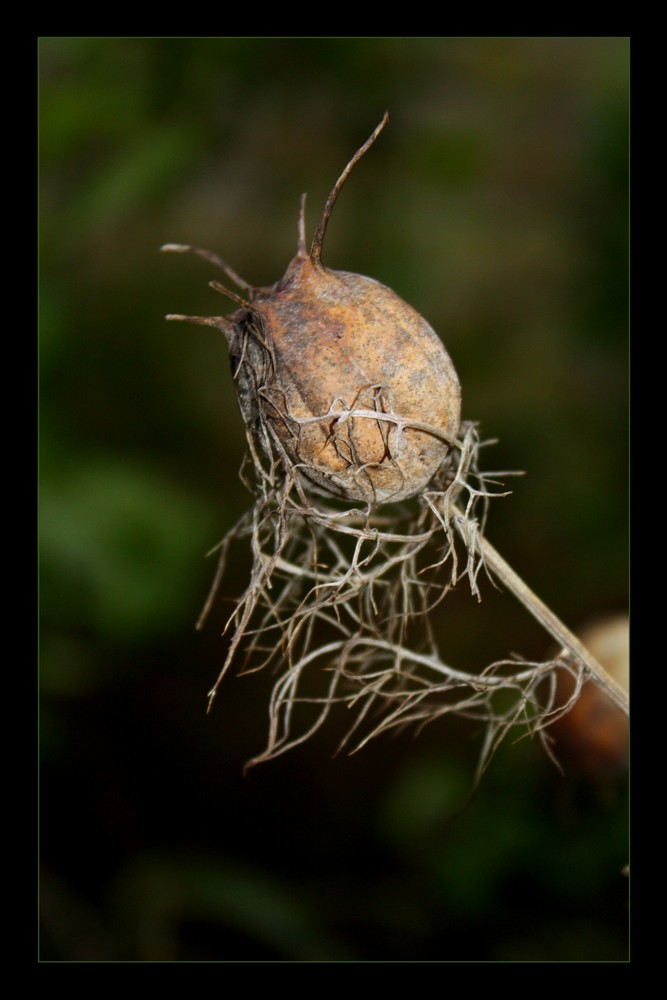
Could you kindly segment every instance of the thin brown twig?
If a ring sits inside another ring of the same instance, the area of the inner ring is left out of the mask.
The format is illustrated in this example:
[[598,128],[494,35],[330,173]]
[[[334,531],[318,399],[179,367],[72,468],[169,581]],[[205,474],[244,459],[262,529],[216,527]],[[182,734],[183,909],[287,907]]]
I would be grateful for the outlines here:
[[[486,565],[495,575],[514,595],[533,616],[574,659],[581,663],[589,677],[607,694],[622,711],[629,715],[629,695],[602,666],[544,602],[532,591],[483,534],[478,534],[475,542]],[[454,524],[465,543],[462,527],[456,519]],[[455,508],[456,512],[463,518],[462,512]]]

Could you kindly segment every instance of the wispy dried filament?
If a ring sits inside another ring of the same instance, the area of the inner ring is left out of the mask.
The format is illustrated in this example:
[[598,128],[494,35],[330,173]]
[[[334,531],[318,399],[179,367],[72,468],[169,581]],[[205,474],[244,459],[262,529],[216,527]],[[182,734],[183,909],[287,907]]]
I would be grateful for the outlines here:
[[[322,725],[333,705],[344,703],[353,709],[354,721],[341,744],[357,748],[381,732],[411,723],[422,724],[452,712],[487,723],[486,755],[508,728],[520,724],[535,732],[568,708],[558,702],[552,674],[555,665],[571,671],[576,680],[574,698],[584,677],[581,666],[564,661],[540,663],[506,660],[494,664],[477,676],[452,668],[441,659],[429,622],[429,613],[463,577],[477,597],[484,562],[479,544],[489,499],[497,494],[497,474],[485,476],[478,471],[479,443],[474,425],[465,425],[463,438],[456,442],[438,476],[415,501],[356,510],[330,500],[305,485],[296,468],[287,469],[279,458],[257,474],[255,505],[222,543],[219,570],[201,621],[207,614],[221,578],[227,549],[233,538],[249,538],[253,555],[251,578],[226,627],[232,638],[224,666],[209,696],[212,702],[224,675],[242,649],[249,670],[271,669],[276,675],[269,707],[269,736],[266,749],[250,763],[267,760],[305,740]],[[358,410],[356,419],[373,419]],[[311,705],[310,717],[301,707]]]

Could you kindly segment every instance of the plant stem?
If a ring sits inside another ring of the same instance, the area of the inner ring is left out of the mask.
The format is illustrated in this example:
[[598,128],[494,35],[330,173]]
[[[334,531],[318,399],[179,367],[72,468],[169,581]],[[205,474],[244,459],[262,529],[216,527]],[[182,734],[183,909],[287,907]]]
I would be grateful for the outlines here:
[[[625,714],[629,714],[629,695],[589,652],[577,638],[525,583],[484,536],[479,534],[476,540],[485,564],[565,650],[581,664],[590,677],[612,700]],[[458,516],[453,519],[458,531],[463,536],[458,517],[464,520],[464,514],[456,507],[455,512]]]

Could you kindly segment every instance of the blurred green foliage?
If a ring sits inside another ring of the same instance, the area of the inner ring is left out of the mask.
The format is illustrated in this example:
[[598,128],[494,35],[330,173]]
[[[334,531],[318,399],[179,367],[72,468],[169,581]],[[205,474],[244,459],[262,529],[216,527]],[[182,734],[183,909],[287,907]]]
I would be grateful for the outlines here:
[[[627,605],[627,217],[629,44],[626,38],[183,38],[41,38],[40,42],[40,489],[42,958],[46,960],[626,960],[626,792],[623,774],[596,780],[556,772],[535,744],[503,747],[470,803],[479,734],[461,722],[372,745],[353,758],[330,758],[347,720],[333,716],[325,732],[290,756],[242,777],[242,762],[262,747],[269,677],[228,678],[210,718],[204,702],[227,648],[218,634],[247,573],[247,557],[239,549],[223,590],[228,602],[200,636],[192,630],[215,567],[203,559],[250,502],[237,474],[245,446],[223,342],[213,331],[165,324],[167,311],[214,315],[220,308],[203,261],[158,255],[161,243],[179,241],[212,248],[255,285],[277,281],[295,250],[298,195],[307,189],[309,233],[341,168],[389,107],[392,123],[343,191],[327,235],[326,264],[379,278],[417,308],[443,337],[463,383],[464,415],[501,443],[488,452],[489,467],[529,471],[491,514],[490,537],[537,591],[572,626]],[[454,593],[435,624],[448,660],[473,669],[512,651],[543,658],[549,642],[509,599],[489,589],[482,606]]]

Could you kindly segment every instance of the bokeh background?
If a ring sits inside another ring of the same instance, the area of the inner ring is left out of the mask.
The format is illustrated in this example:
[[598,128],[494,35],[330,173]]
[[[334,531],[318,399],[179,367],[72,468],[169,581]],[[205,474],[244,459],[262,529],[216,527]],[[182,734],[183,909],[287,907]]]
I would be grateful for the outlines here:
[[[245,444],[222,337],[216,331],[163,322],[167,311],[216,315],[222,303],[206,282],[217,275],[200,259],[158,254],[163,242],[185,242],[213,249],[256,286],[278,280],[295,250],[298,199],[307,190],[310,234],[339,171],[389,108],[391,124],[351,177],[335,209],[323,256],[327,265],[374,276],[415,306],[442,336],[462,381],[464,414],[500,443],[487,451],[487,468],[526,470],[492,512],[488,536],[540,595],[575,630],[625,609],[627,601],[627,232],[629,41],[625,38],[203,38],[51,38],[39,40],[40,287],[41,936],[41,960],[383,961],[388,960],[552,961],[627,960],[627,791],[623,726],[605,730],[603,750],[560,734],[561,775],[534,740],[503,745],[471,799],[481,732],[461,719],[438,723],[420,733],[380,738],[352,757],[334,753],[350,719],[334,713],[318,736],[277,761],[243,772],[243,762],[264,748],[270,676],[228,677],[208,718],[205,699],[225,655],[222,624],[250,566],[242,547],[234,555],[217,609],[202,633],[193,630],[215,568],[205,556],[251,502],[237,475]],[[512,599],[487,585],[482,605],[456,592],[441,606],[435,625],[446,660],[470,670],[513,652],[541,659],[551,652],[549,640]]]

